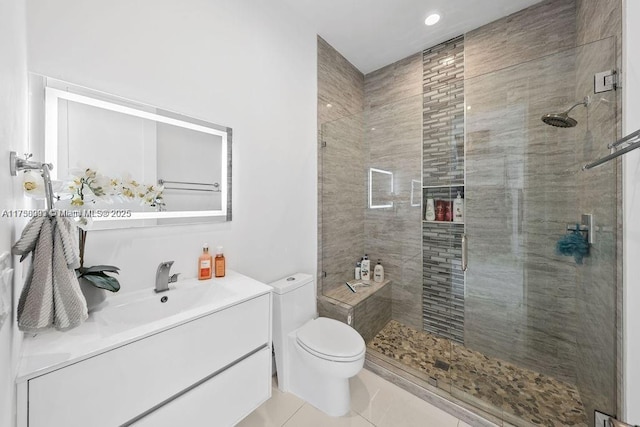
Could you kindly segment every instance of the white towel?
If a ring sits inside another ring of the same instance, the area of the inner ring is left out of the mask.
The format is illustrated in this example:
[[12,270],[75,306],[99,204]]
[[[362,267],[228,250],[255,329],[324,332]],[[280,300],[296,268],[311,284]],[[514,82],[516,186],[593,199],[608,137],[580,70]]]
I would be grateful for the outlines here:
[[18,305],[18,324],[20,331],[35,332],[53,327],[58,330],[66,330],[79,326],[88,318],[86,303],[74,271],[79,265],[78,247],[74,238],[77,228],[68,219],[58,216],[32,218],[24,229],[20,239],[13,247],[13,254],[22,255],[21,262],[29,253],[33,253],[32,261]]

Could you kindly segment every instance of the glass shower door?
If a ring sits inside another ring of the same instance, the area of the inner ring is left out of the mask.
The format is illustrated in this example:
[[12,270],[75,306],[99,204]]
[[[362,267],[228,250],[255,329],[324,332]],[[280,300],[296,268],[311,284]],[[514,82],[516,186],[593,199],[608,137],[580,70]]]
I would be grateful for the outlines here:
[[[516,425],[593,425],[593,409],[616,414],[616,305],[617,271],[616,252],[618,207],[616,162],[611,162],[591,171],[581,171],[582,165],[608,154],[607,144],[616,140],[618,120],[615,91],[593,94],[593,74],[615,68],[615,39],[606,39],[505,69],[465,80],[466,114],[466,233],[468,237],[468,266],[465,283],[465,307],[464,346],[454,348],[453,360],[462,360],[452,374],[454,395]],[[585,258],[557,255],[555,244],[580,223],[584,214],[591,214],[596,226],[588,232],[596,238]],[[544,114],[563,112],[586,97],[588,106],[577,106],[569,115],[577,120],[576,127],[560,128],[547,125],[540,120]]]

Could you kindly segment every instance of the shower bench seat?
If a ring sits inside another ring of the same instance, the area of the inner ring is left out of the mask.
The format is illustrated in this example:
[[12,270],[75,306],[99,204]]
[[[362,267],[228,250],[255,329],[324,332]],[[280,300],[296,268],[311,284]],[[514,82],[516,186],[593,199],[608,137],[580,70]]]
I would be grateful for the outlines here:
[[[355,286],[356,293],[351,292],[344,283],[334,285],[327,289],[318,299],[318,308],[320,316],[332,318],[348,324],[358,331],[368,343],[391,319],[391,280],[387,279],[380,283],[370,281],[368,286]],[[361,282],[353,280],[349,284]]]

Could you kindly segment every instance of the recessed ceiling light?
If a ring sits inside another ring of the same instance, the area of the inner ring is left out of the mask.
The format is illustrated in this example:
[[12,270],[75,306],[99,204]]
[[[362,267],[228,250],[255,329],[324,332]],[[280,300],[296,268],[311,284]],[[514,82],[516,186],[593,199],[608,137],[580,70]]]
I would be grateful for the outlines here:
[[332,108],[332,104],[329,103],[327,104],[326,105],[327,108]]
[[441,18],[439,14],[435,13],[434,13],[430,15],[425,19],[425,25],[430,26],[434,25],[439,22],[440,18]]

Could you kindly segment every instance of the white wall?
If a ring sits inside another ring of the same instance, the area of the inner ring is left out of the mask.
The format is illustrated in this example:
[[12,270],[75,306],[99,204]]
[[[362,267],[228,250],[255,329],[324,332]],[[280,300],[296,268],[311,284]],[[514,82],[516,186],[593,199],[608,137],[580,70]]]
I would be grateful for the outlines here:
[[[10,176],[8,169],[10,151],[27,152],[27,125],[26,102],[27,97],[25,15],[23,2],[12,0],[0,0],[0,166],[0,210],[23,208],[23,199],[20,187],[21,182],[18,178]],[[0,426],[12,426],[15,422],[15,403],[14,382],[19,346],[22,334],[18,333],[13,314],[0,327]],[[0,254],[9,251],[16,237],[18,225],[15,220],[0,217]],[[8,293],[9,300],[18,293],[14,290],[0,289],[0,297]],[[21,282],[20,266],[16,265],[14,285]]]
[[87,248],[86,262],[114,264],[122,268],[123,291],[152,286],[158,262],[176,260],[172,272],[181,272],[184,277],[194,277],[202,244],[206,242],[212,247],[224,246],[228,267],[265,282],[272,281],[295,271],[316,272],[316,212],[317,195],[316,134],[316,31],[281,6],[265,0],[120,0],[108,1],[86,0],[29,1],[27,8],[29,70],[46,75],[200,118],[233,128],[233,222],[222,224],[90,232]]
[[[624,227],[624,325],[625,349],[624,356],[625,398],[626,422],[640,425],[640,272],[640,198],[640,152],[636,150],[624,155],[624,172],[623,181],[625,222]],[[636,0],[626,0],[624,5],[623,26],[624,65],[623,76],[623,119],[624,135],[628,134],[640,128],[640,57],[638,49],[640,45],[640,28],[637,23],[640,19],[640,3]]]

